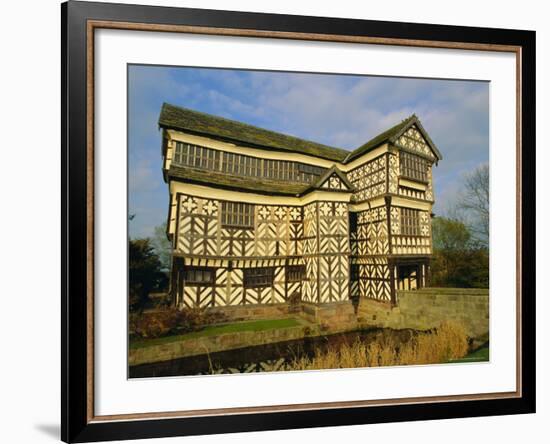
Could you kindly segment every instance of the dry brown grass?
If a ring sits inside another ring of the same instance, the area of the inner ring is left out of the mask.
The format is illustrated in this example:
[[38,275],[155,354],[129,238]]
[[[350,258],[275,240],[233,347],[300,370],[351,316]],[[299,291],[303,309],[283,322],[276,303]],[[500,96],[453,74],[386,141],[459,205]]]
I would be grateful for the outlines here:
[[330,349],[326,351],[318,351],[313,358],[304,357],[294,360],[288,370],[306,370],[365,367],[427,364],[442,363],[465,356],[468,351],[468,342],[466,333],[462,324],[445,321],[438,328],[428,332],[423,332],[414,336],[406,343],[399,343],[386,337],[366,344],[358,340],[351,345],[343,344],[337,349]]

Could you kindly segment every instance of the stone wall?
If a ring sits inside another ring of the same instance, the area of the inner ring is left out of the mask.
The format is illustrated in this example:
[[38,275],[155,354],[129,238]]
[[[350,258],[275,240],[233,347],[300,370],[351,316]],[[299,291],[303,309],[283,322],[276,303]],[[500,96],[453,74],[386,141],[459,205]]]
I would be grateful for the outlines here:
[[171,360],[180,358],[248,347],[295,340],[311,335],[318,335],[320,331],[304,326],[274,329],[262,331],[248,331],[234,332],[183,340],[176,342],[155,345],[129,350],[128,362],[130,366]]
[[299,306],[295,307],[290,304],[282,303],[284,304],[255,304],[231,306],[219,307],[210,307],[206,310],[211,313],[219,313],[223,315],[226,322],[249,320],[272,319],[289,317],[301,309]]
[[365,327],[384,327],[398,329],[405,329],[426,330],[436,327],[445,320],[462,322],[471,338],[479,338],[487,336],[489,331],[489,290],[483,289],[429,288],[418,290],[397,292],[397,306],[393,307],[389,304],[363,298],[359,302],[357,314],[361,325]]
[[318,324],[324,328],[330,330],[345,330],[357,328],[357,318],[351,301],[342,302],[323,304],[311,304],[303,303],[301,306],[300,316],[309,322]]

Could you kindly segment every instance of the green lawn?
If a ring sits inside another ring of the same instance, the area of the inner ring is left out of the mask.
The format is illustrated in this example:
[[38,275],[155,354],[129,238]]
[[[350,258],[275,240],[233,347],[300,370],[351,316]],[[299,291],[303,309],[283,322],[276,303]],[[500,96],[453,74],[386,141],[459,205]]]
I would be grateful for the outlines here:
[[228,333],[251,331],[262,331],[275,329],[295,327],[301,325],[295,318],[286,318],[284,319],[278,319],[238,322],[229,324],[216,325],[208,326],[200,330],[179,335],[168,336],[151,339],[143,339],[131,340],[129,345],[130,349],[134,349],[157,345],[194,339]]
[[454,360],[448,361],[451,363],[475,362],[480,362],[489,361],[489,346],[483,346],[474,352],[462,358]]

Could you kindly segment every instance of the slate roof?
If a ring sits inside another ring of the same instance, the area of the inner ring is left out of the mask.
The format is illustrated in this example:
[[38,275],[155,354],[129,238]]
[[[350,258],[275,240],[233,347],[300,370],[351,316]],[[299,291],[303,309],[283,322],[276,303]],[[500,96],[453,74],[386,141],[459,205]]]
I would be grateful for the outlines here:
[[403,134],[407,129],[413,125],[416,125],[428,144],[434,152],[437,158],[441,161],[442,157],[441,154],[427,133],[422,126],[418,118],[414,113],[412,115],[390,128],[376,136],[358,148],[348,154],[343,163],[347,163],[360,156],[387,142],[393,142]]
[[329,146],[268,130],[240,122],[164,103],[162,107],[158,123],[160,127],[187,131],[197,134],[256,147],[273,149],[281,151],[297,152],[335,161],[343,161],[350,151],[339,148]]
[[312,188],[321,188],[324,182],[334,174],[340,178],[349,190],[353,190],[355,188],[348,179],[346,175],[335,165],[331,166],[324,174],[320,176],[318,180],[313,184]]
[[195,183],[201,185],[213,186],[226,189],[241,190],[251,191],[262,194],[276,195],[297,196],[302,194],[312,186],[307,183],[299,183],[287,181],[279,181],[254,177],[239,176],[187,167],[172,164],[167,173],[168,177],[179,179],[188,183]]
[[296,152],[326,159],[345,164],[387,142],[394,142],[406,129],[415,124],[439,160],[443,157],[422,126],[417,116],[414,114],[378,135],[351,152],[340,148],[332,147],[292,136],[268,130],[240,122],[164,103],[162,107],[158,123],[163,128],[181,130],[200,135],[205,135],[213,138],[258,148],[271,149],[279,151]]
[[417,117],[414,114],[399,123],[379,134],[362,145],[350,153],[349,153],[344,162],[348,162],[368,152],[384,143],[388,142],[393,136],[399,133],[407,127],[413,118]]

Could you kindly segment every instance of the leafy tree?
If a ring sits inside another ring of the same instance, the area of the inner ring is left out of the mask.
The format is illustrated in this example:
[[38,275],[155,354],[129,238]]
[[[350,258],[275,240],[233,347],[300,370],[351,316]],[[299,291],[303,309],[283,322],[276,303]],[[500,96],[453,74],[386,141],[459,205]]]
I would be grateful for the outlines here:
[[449,251],[459,251],[467,248],[471,238],[470,232],[463,222],[445,217],[435,217],[432,222],[433,244],[435,249]]
[[162,273],[162,265],[151,244],[150,239],[146,238],[144,239],[134,239],[129,241],[129,288],[130,306],[131,310],[135,310],[142,311],[149,301],[149,293],[156,290],[162,290],[166,288],[168,281],[166,273]]
[[489,284],[489,258],[488,249],[484,246],[472,239],[471,233],[466,225],[460,221],[442,217],[435,217],[432,224],[434,251],[431,270],[432,274],[432,285],[436,286],[469,288],[467,287],[487,288]]
[[153,247],[156,253],[159,257],[163,269],[168,272],[171,266],[171,255],[172,247],[170,242],[167,237],[166,232],[166,222],[154,228],[154,236],[151,241]]

